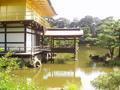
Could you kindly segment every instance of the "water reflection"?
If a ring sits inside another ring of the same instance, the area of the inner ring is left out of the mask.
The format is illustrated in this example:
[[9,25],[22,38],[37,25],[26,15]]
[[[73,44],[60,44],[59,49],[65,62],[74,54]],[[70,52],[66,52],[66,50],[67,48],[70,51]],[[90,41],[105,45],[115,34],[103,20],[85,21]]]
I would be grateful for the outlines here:
[[68,83],[73,83],[77,85],[82,89],[80,90],[94,90],[94,89],[91,84],[90,81],[92,80],[101,74],[113,71],[113,69],[111,68],[99,68],[85,67],[87,68],[83,67],[83,68],[78,66],[75,64],[70,64],[72,65],[66,64],[61,64],[63,65],[57,64],[45,64],[47,65],[43,65],[41,69],[34,69],[22,70],[18,70],[14,72],[17,76],[22,78],[23,77],[29,77],[29,78],[31,77],[36,84],[41,87],[54,88],[62,88]]
[[[60,71],[55,69],[53,70],[49,70],[44,76],[43,74],[43,79],[47,80],[51,80],[52,77],[52,80],[53,78],[52,83],[56,83],[54,82],[54,78],[55,80],[58,79],[58,83],[59,81],[60,83],[59,78],[65,80],[63,81],[62,82],[63,84],[66,80],[70,82],[72,80],[74,80],[74,84],[75,82],[78,83],[79,81],[79,85],[81,85],[82,90],[95,90],[92,86],[90,82],[92,80],[101,74],[105,73],[103,72],[97,71],[93,71],[93,69],[91,69],[91,73],[89,73],[89,74],[85,72],[79,68],[75,68],[74,71],[68,70],[64,71]],[[67,68],[67,65],[66,66]],[[70,65],[69,66],[70,68]]]
[[41,68],[39,69],[33,69],[17,70],[13,72],[13,73],[17,75],[16,80],[22,78],[31,78],[35,83],[37,85],[40,87],[47,87],[48,89],[49,90],[59,90],[67,85],[69,84],[67,83],[72,83],[76,84],[76,85],[81,88],[78,89],[83,90],[95,90],[92,86],[90,82],[92,80],[101,74],[111,72],[114,70],[118,69],[116,68],[110,68],[100,67],[96,67],[96,65],[95,63],[92,67],[88,66],[89,59],[89,55],[92,51],[92,53],[99,54],[103,55],[103,52],[107,51],[102,49],[96,48],[95,49],[93,48],[92,47],[91,52],[89,52],[88,51],[85,47],[81,47],[79,54],[79,61],[72,64],[43,64]]
[[57,77],[55,78],[60,78],[58,77],[63,78],[74,77],[75,79],[75,73],[72,71],[50,71],[52,72],[48,72],[44,77],[43,75],[43,79],[53,78]]
[[96,71],[98,72],[94,71],[96,72],[93,71],[92,73],[88,74],[80,70],[80,68],[78,68],[76,72],[76,75],[80,77],[81,78],[82,86],[82,90],[95,90],[92,86],[90,82],[95,78],[101,74],[104,74],[102,72]]

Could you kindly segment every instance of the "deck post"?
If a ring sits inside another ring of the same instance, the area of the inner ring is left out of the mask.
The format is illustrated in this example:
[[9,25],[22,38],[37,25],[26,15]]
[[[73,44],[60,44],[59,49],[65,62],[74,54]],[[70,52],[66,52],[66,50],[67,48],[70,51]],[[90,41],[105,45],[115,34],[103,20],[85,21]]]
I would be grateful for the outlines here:
[[74,60],[76,56],[75,53],[75,45],[76,41],[74,36],[73,40],[74,38]]
[[7,50],[7,26],[5,22],[4,26],[5,28],[5,53]]
[[51,43],[50,48],[52,48],[52,37],[50,37],[50,45]]
[[27,49],[25,48],[27,48],[26,46],[26,42],[27,34],[26,36],[27,31],[26,30],[26,26],[24,24],[24,51],[25,53]]
[[75,62],[76,61],[78,61],[78,43],[76,41],[77,41],[75,37]]
[[54,36],[53,38],[53,49],[54,47]]
[[44,27],[43,26],[41,27],[42,33],[41,38],[42,40],[41,43],[43,49],[44,45],[43,47],[44,41]]

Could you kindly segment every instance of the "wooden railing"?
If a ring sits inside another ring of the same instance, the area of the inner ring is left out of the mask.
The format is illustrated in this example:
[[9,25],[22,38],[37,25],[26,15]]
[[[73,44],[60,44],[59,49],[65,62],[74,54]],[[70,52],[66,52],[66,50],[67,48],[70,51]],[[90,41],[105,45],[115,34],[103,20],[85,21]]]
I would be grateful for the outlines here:
[[50,47],[44,46],[34,46],[32,47],[26,47],[25,50],[26,48],[26,52],[24,51],[24,47],[7,47],[7,51],[12,51],[16,53],[31,53],[39,52],[45,50],[50,50]]
[[[16,53],[31,53],[39,52],[43,49],[42,48],[41,46],[34,46],[32,47],[25,47],[27,48],[21,47],[7,47],[7,51],[12,51]],[[24,49],[26,49],[26,52],[25,51]]]

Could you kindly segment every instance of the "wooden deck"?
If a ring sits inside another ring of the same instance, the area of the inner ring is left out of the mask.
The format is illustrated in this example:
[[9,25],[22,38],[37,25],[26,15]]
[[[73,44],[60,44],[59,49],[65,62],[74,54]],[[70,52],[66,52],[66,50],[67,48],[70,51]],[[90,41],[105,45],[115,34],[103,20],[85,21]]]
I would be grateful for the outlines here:
[[56,53],[74,53],[75,51],[75,49],[73,48],[51,48],[51,52]]
[[[51,52],[51,49],[50,48],[46,48],[42,47],[44,48],[39,47],[39,49],[37,46],[37,50],[35,46],[35,48],[32,48],[32,50],[26,52],[20,51],[20,49],[21,50],[19,46],[19,50],[19,51],[13,51],[13,56],[32,56],[40,54],[43,52]],[[0,55],[4,55],[8,52],[0,52]],[[10,47],[9,50],[7,51],[10,51]]]

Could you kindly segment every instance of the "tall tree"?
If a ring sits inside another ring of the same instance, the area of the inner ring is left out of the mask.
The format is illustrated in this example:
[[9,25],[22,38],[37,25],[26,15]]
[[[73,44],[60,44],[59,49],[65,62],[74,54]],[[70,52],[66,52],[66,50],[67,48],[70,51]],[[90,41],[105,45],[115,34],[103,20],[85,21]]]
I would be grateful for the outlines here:
[[94,37],[96,34],[96,28],[99,23],[100,23],[100,19],[96,17],[88,16],[86,16],[80,20],[79,24],[81,28],[89,27],[90,32]]
[[75,20],[74,18],[72,22],[70,22],[69,27],[70,28],[80,28],[79,21],[78,17],[77,19],[76,17]]
[[69,25],[70,21],[68,19],[64,18],[60,18],[55,20],[55,25],[56,23],[57,28],[67,28]]
[[51,17],[45,17],[46,21],[47,20],[51,27],[55,27],[56,26],[55,21],[55,19]]
[[116,45],[116,38],[114,34],[116,28],[116,24],[115,20],[112,19],[114,18],[107,18],[103,20],[101,25],[100,28],[101,26],[101,31],[98,36],[97,39],[97,44],[99,44],[99,45],[108,49],[111,56],[111,60],[113,58],[114,52]]
[[120,57],[120,20],[116,20],[115,25],[116,29],[115,27],[114,32],[116,39],[116,47],[118,47],[118,52],[119,50],[118,55],[119,59]]

